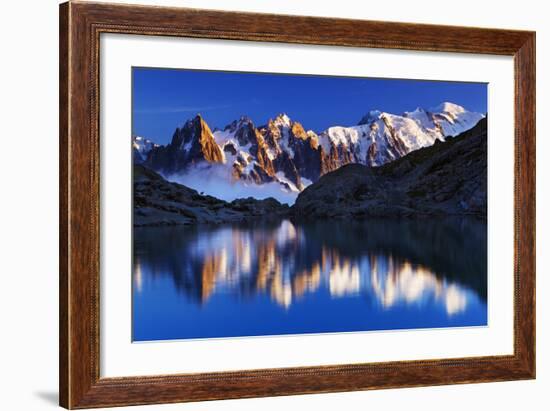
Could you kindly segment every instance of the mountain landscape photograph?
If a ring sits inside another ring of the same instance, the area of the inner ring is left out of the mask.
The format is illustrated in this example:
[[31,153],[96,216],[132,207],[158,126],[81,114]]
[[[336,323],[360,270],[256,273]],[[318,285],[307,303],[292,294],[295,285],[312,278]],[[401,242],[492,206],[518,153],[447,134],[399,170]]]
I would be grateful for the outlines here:
[[133,341],[146,341],[379,331],[432,328],[487,326],[487,83],[169,69],[133,67],[132,74],[133,298]]

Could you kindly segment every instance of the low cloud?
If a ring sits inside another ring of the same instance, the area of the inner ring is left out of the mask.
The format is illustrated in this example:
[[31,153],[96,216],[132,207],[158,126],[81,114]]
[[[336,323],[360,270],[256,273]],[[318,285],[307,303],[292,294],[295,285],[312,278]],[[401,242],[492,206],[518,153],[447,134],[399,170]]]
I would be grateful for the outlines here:
[[229,202],[239,198],[243,198],[252,197],[259,200],[271,197],[282,203],[290,205],[294,204],[298,193],[286,190],[282,185],[276,182],[266,183],[259,185],[254,183],[241,180],[232,180],[227,168],[223,165],[212,165],[205,167],[199,167],[199,168],[184,174],[167,176],[168,180],[179,183],[196,190],[200,193],[210,195]]

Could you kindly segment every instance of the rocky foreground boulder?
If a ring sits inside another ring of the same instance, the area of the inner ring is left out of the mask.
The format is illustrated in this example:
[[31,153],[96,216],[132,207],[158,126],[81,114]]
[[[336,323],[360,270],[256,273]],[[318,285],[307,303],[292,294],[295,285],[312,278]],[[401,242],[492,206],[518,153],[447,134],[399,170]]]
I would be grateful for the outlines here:
[[417,150],[397,160],[379,167],[369,167],[359,164],[349,164],[323,176],[316,182],[305,189],[298,197],[292,209],[293,216],[300,219],[387,217],[430,215],[473,215],[486,218],[487,210],[487,119],[484,118],[473,128],[455,137],[447,138],[445,142],[436,141],[433,146]]
[[248,221],[252,219],[266,219],[279,218],[289,213],[289,207],[272,198],[257,200],[252,198],[238,199],[231,202],[227,202],[214,197],[200,194],[195,190],[179,184],[166,181],[162,176],[142,165],[134,165],[134,216],[133,225],[137,227],[146,226],[205,224],[213,224],[232,223]]

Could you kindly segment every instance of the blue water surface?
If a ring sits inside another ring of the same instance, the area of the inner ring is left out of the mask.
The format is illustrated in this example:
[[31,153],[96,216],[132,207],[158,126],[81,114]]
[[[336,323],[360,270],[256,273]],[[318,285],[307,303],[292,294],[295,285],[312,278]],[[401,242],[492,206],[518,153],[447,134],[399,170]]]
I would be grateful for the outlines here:
[[144,228],[134,229],[133,294],[133,341],[362,331],[487,325],[487,227],[485,222],[473,219],[446,218],[442,219],[393,219],[299,223],[288,220],[240,225]]

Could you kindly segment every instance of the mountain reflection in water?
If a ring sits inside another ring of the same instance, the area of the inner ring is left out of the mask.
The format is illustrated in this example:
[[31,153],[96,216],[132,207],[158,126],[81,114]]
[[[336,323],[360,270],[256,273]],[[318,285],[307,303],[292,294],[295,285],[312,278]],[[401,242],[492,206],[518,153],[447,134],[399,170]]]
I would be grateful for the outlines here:
[[475,325],[485,325],[487,320],[486,305],[487,286],[486,223],[475,220],[447,219],[436,220],[383,220],[356,222],[322,222],[295,224],[288,220],[255,225],[205,226],[135,229],[134,234],[134,340],[147,340],[352,331]]

